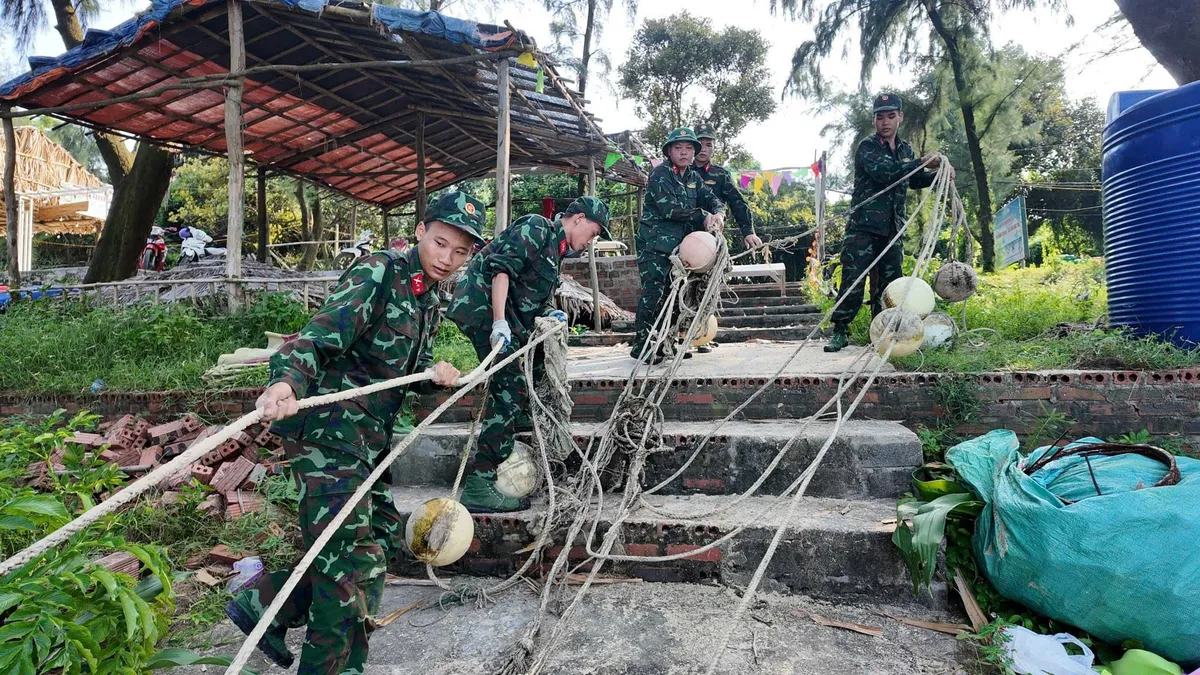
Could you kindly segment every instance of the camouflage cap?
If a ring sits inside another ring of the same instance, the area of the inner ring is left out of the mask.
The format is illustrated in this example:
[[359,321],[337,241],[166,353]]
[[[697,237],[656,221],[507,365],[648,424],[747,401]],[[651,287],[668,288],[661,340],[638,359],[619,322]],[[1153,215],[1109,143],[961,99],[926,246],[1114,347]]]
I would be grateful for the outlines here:
[[900,97],[894,94],[887,93],[883,93],[874,99],[873,108],[873,113],[889,111],[900,111],[902,108],[902,101]]
[[455,191],[442,194],[427,206],[424,215],[424,222],[440,221],[468,233],[478,242],[484,242],[482,234],[486,219],[486,207],[482,202],[462,192]]
[[688,127],[680,127],[671,131],[668,135],[662,146],[662,150],[665,156],[668,152],[668,149],[671,144],[681,141],[687,141],[692,143],[696,152],[700,152],[701,148],[699,141],[692,129]]
[[699,139],[709,138],[710,139],[716,140],[715,129],[710,124],[702,123],[695,126],[695,136]]
[[581,196],[574,200],[564,212],[568,215],[579,213],[584,215],[587,219],[601,225],[601,237],[606,240],[611,240],[612,236],[609,227],[609,208],[602,200],[593,196]]

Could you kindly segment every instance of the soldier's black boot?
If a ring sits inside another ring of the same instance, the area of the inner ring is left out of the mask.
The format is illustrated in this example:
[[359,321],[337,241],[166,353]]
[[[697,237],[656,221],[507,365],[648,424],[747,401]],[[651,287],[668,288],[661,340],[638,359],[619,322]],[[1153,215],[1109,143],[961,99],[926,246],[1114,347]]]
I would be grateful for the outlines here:
[[835,324],[832,335],[823,351],[831,353],[838,352],[844,348],[849,344],[848,326]]
[[[272,626],[258,643],[257,647],[268,659],[281,668],[288,668],[292,665],[294,658],[286,646],[284,639],[287,629],[278,629]],[[225,610],[228,617],[247,636],[252,633],[257,623],[257,619],[252,612],[242,607],[236,597],[227,603]]]

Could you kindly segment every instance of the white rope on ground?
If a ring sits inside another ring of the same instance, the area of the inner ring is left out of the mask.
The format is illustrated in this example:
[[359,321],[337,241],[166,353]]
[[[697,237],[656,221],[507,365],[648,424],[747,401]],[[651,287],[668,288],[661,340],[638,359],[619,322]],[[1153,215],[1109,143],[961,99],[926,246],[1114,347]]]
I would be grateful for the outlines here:
[[325,528],[297,565],[271,604],[266,610],[251,633],[243,643],[224,675],[237,675],[248,661],[273,620],[311,565],[350,515],[356,506],[369,492],[375,483],[398,457],[417,439],[422,431],[436,420],[441,414],[482,381],[535,347],[558,331],[566,328],[561,323],[557,328],[542,334],[491,367],[486,367],[500,351],[501,345],[497,344],[489,355],[470,375],[460,380],[462,386],[423,420],[380,461],[364,482],[346,502]]

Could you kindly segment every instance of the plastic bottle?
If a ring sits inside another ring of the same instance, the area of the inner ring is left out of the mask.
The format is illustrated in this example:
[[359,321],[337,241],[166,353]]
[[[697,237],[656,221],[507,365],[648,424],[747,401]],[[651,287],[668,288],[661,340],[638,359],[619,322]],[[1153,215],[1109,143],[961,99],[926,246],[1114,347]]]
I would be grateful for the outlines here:
[[260,558],[256,556],[252,556],[239,560],[233,564],[233,570],[237,573],[229,582],[227,588],[228,592],[232,594],[251,582],[260,574],[263,568],[263,564]]

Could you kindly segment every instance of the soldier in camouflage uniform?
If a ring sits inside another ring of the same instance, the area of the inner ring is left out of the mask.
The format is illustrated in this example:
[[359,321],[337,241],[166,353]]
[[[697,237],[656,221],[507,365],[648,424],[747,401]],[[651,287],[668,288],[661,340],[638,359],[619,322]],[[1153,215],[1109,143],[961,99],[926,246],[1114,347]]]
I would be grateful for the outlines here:
[[[864,283],[851,285],[885,249],[905,219],[905,202],[909,187],[919,189],[931,186],[935,173],[931,171],[921,171],[870,201],[868,200],[929,160],[927,168],[936,169],[941,165],[938,156],[931,153],[917,161],[911,145],[896,136],[903,119],[902,102],[895,94],[880,94],[873,103],[874,123],[877,134],[861,141],[854,154],[855,177],[851,208],[855,210],[848,221],[841,256],[841,304],[832,315],[833,333],[825,348],[825,352],[838,352],[849,343],[849,326],[863,303]],[[902,275],[903,242],[896,242],[870,271],[872,316],[882,311],[882,294],[887,285]]]
[[[702,147],[691,128],[681,127],[670,132],[662,149],[668,159],[650,172],[640,224],[636,237],[639,271],[641,275],[641,291],[636,316],[636,337],[630,354],[634,358],[640,358],[649,341],[649,334],[663,303],[665,292],[670,282],[670,255],[688,233],[710,229],[721,232],[724,220],[721,201],[692,166],[693,160]],[[659,363],[666,357],[661,348],[658,353],[649,355],[649,363]]]
[[[719,165],[712,164],[711,161],[716,151],[716,140],[715,131],[711,125],[703,123],[697,125],[695,130],[702,149],[697,153],[693,165],[708,187],[725,203],[740,231],[746,248],[750,249],[762,245],[762,241],[754,231],[752,215],[746,202],[728,170]],[[712,341],[696,350],[701,353],[708,353],[719,344],[715,341]]]
[[[271,383],[257,403],[265,421],[276,420],[270,430],[281,437],[299,492],[299,522],[305,546],[310,548],[349,497],[360,487],[390,444],[392,429],[407,392],[403,387],[297,412],[297,399],[355,388],[428,369],[432,365],[432,343],[441,320],[435,286],[462,266],[481,237],[485,205],[461,193],[451,192],[432,202],[417,229],[418,244],[403,253],[386,250],[367,256],[344,273],[337,288],[295,339],[285,344],[270,360]],[[288,668],[293,658],[283,641],[288,629],[308,624],[298,671],[299,675],[363,674],[368,652],[368,639],[382,594],[387,560],[402,547],[403,527],[387,487],[377,483],[318,557],[257,646],[276,664]],[[286,569],[261,576],[226,605],[227,615],[248,635],[291,573]],[[433,385],[450,386],[460,375],[449,363],[433,365]]]
[[[553,294],[558,285],[561,261],[573,251],[585,250],[598,235],[610,240],[608,207],[596,197],[586,196],[577,198],[564,213],[552,221],[540,215],[524,215],[502,232],[472,260],[452,299],[447,314],[472,341],[481,360],[488,355],[497,342],[518,348],[529,342],[537,317],[553,316],[566,324],[567,315],[553,306]],[[519,358],[493,375],[490,382],[476,452],[465,479],[461,503],[472,513],[510,512],[529,508],[528,500],[508,497],[495,490],[496,469],[512,452],[517,418],[528,411],[528,396],[523,366]],[[540,351],[535,349],[535,374],[541,372]]]

